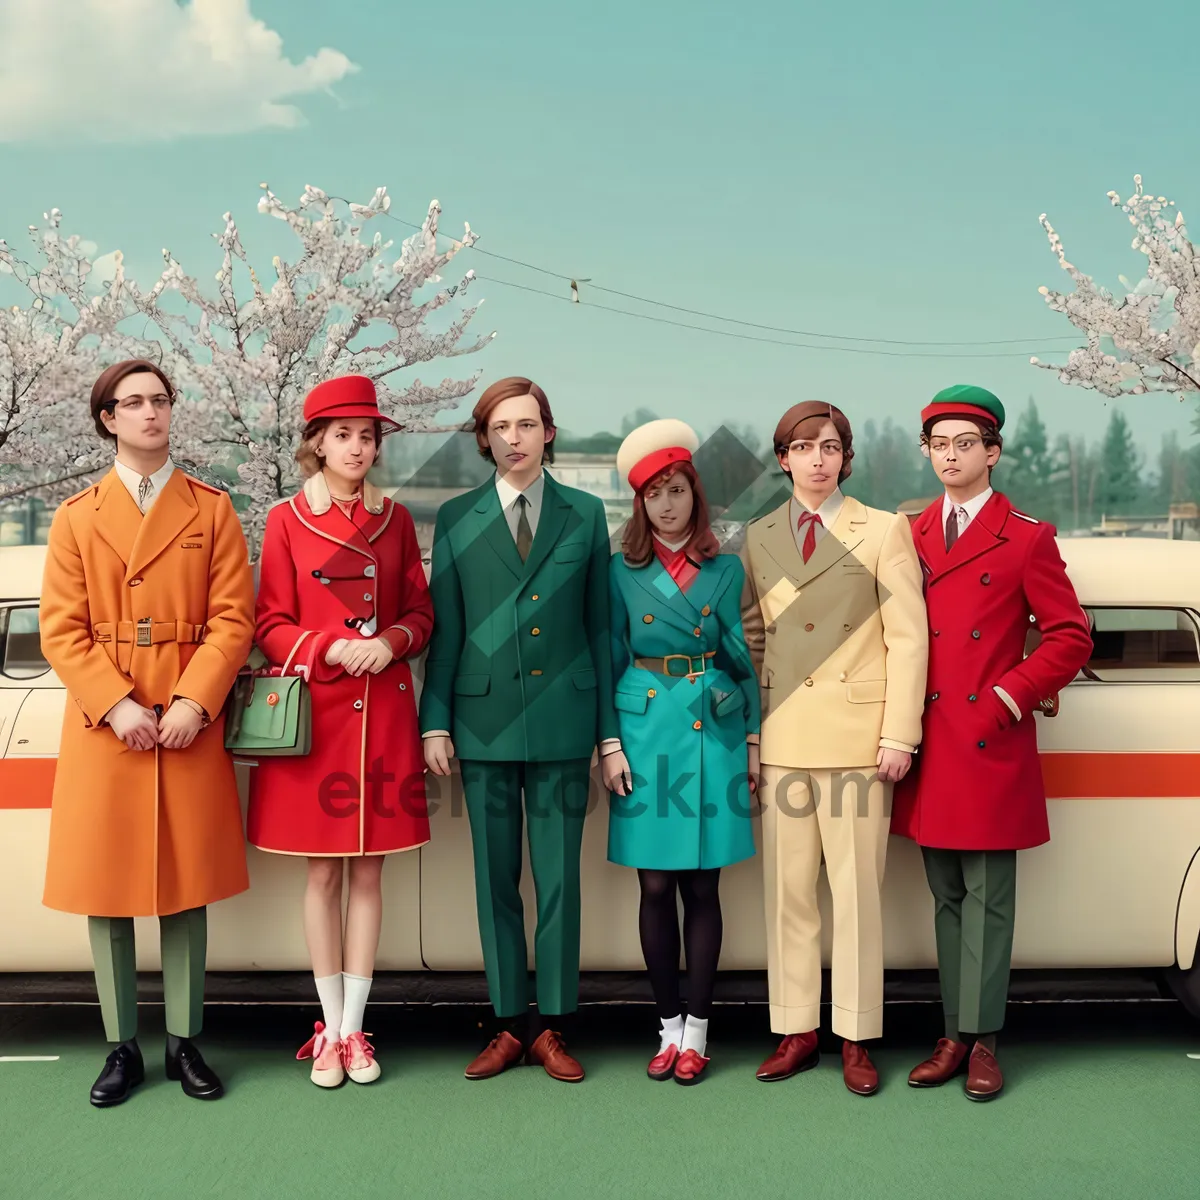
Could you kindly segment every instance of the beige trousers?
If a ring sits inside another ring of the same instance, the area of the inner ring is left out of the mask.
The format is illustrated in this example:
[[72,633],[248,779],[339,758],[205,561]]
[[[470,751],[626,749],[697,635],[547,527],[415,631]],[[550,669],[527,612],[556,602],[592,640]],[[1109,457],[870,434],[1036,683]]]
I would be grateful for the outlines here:
[[889,828],[892,784],[878,780],[876,766],[807,770],[763,764],[762,839],[771,1031],[781,1035],[807,1032],[818,1028],[821,993],[821,926],[816,887],[823,855],[832,898],[833,922],[831,976],[833,1032],[854,1042],[883,1036],[883,949],[881,893]]

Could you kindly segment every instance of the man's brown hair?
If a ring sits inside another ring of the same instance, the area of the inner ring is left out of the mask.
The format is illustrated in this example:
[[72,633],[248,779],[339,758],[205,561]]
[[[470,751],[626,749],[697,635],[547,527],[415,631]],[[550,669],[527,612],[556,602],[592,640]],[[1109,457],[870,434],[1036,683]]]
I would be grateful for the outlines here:
[[163,385],[165,392],[173,404],[176,396],[173,386],[161,368],[155,363],[143,359],[123,360],[108,367],[95,381],[90,395],[90,409],[97,431],[102,438],[115,442],[117,437],[105,427],[101,415],[105,410],[111,415],[115,407],[114,393],[119,383],[132,374],[146,372],[155,375]]
[[[814,435],[817,427],[816,422],[828,420],[832,422],[842,444],[843,459],[838,478],[838,486],[852,473],[851,461],[854,456],[852,430],[849,422],[841,410],[826,402],[806,401],[792,406],[782,417],[775,430],[773,441],[774,452],[778,459],[799,436],[806,436],[800,427],[806,424]],[[784,471],[791,478],[791,472],[785,467]]]
[[675,474],[681,474],[689,481],[693,494],[693,507],[691,519],[691,534],[682,550],[692,560],[709,559],[719,553],[720,543],[712,530],[706,497],[696,469],[691,462],[679,462],[672,464],[652,478],[635,493],[632,514],[622,538],[622,555],[630,567],[644,567],[654,558],[653,529],[644,505],[644,494],[650,490],[665,485]]
[[[556,430],[549,402],[544,392],[536,383],[525,377],[506,377],[490,385],[480,397],[473,410],[474,431],[480,455],[491,462],[495,462],[488,440],[488,425],[495,408],[506,399],[531,394],[537,402],[542,423],[547,431],[554,435]],[[553,438],[544,445],[543,462],[554,463]]]

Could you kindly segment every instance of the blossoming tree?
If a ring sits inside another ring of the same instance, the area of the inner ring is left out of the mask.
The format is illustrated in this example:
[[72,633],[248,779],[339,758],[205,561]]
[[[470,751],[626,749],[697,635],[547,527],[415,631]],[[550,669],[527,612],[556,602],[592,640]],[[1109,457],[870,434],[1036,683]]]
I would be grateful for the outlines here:
[[1043,213],[1040,219],[1061,266],[1075,283],[1075,290],[1065,295],[1042,286],[1039,290],[1052,310],[1063,313],[1085,336],[1087,345],[1071,352],[1065,364],[1049,364],[1032,357],[1034,366],[1057,371],[1061,382],[1094,389],[1110,397],[1159,391],[1179,393],[1200,392],[1200,273],[1194,245],[1189,241],[1183,216],[1171,200],[1144,194],[1141,175],[1135,175],[1135,194],[1123,203],[1116,192],[1107,193],[1112,204],[1125,212],[1136,231],[1131,246],[1148,257],[1146,276],[1134,287],[1121,275],[1127,295],[1117,298],[1068,261],[1060,238]]
[[[81,242],[47,236],[41,245],[48,264],[39,273],[9,257],[9,267],[36,295],[30,306],[10,313],[10,347],[23,344],[24,326],[43,326],[37,362],[22,366],[22,380],[41,362],[36,395],[22,406],[18,449],[35,452],[45,498],[47,481],[69,475],[75,490],[106,465],[109,455],[97,450],[81,399],[104,364],[122,357],[145,356],[160,362],[186,399],[173,413],[173,452],[182,467],[214,482],[229,478],[252,554],[256,556],[269,507],[300,486],[294,455],[301,435],[303,398],[314,385],[331,376],[360,372],[376,380],[382,410],[408,432],[439,431],[435,417],[473,389],[479,375],[429,384],[411,374],[425,363],[477,352],[494,334],[463,340],[477,306],[460,305],[474,277],[469,270],[453,286],[442,286],[440,273],[459,251],[477,240],[470,228],[446,250],[437,249],[439,204],[432,201],[420,230],[403,241],[398,256],[389,255],[393,241],[362,236],[366,223],[388,212],[391,197],[380,187],[366,205],[348,203],[309,185],[295,207],[286,206],[264,183],[258,210],[286,222],[300,243],[295,256],[273,258],[274,283],[267,287],[242,246],[237,224],[229,212],[215,238],[223,254],[213,287],[204,287],[165,249],[163,272],[148,290],[125,276],[121,260],[98,298],[78,294],[89,264]],[[62,441],[61,453],[47,450],[55,439]]]

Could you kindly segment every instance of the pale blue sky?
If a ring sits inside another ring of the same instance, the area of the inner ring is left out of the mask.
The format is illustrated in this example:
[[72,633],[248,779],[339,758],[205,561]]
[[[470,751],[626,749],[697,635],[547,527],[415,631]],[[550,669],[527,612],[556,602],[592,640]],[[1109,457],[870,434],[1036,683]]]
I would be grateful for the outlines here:
[[[232,208],[250,245],[267,247],[279,226],[254,212],[260,179],[289,201],[309,182],[362,201],[381,183],[392,192],[393,212],[419,220],[432,196],[443,203],[443,228],[458,234],[467,218],[487,249],[626,291],[765,324],[862,337],[938,341],[1020,338],[1014,345],[906,349],[1009,353],[997,358],[888,357],[756,344],[588,310],[586,299],[675,316],[587,290],[579,307],[485,281],[475,332],[500,331],[488,350],[451,366],[532,375],[547,389],[561,424],[583,431],[617,426],[621,412],[643,404],[707,427],[726,416],[771,428],[783,408],[800,398],[831,398],[857,423],[891,413],[916,429],[921,403],[948,383],[979,382],[1000,394],[1014,418],[1032,393],[1052,432],[1106,422],[1106,402],[1027,364],[1029,351],[1049,360],[1072,345],[1070,325],[1047,310],[1036,288],[1067,286],[1037,220],[1047,211],[1074,262],[1107,285],[1143,274],[1126,218],[1104,198],[1109,188],[1129,196],[1135,172],[1192,216],[1200,206],[1195,120],[1172,116],[1169,89],[1153,82],[1156,48],[1196,43],[1200,9],[1186,0],[1156,5],[1153,44],[1137,42],[1146,26],[1115,0],[1008,0],[996,6],[862,0],[854,4],[645,2],[578,6],[529,0],[432,6],[374,0],[334,6],[309,0],[252,0],[252,14],[281,35],[283,54],[295,63],[329,46],[359,66],[332,90],[293,98],[308,122],[300,127],[99,146],[58,134],[0,146],[0,234],[12,242],[52,204],[64,210],[67,226],[109,249],[120,247],[137,276],[154,274],[164,245],[203,280],[219,261],[209,234]],[[1155,395],[1122,402],[1150,451],[1167,429],[1189,434],[1193,404]],[[566,293],[566,283],[465,252],[458,261],[481,274]],[[137,60],[110,69],[137,73]]]

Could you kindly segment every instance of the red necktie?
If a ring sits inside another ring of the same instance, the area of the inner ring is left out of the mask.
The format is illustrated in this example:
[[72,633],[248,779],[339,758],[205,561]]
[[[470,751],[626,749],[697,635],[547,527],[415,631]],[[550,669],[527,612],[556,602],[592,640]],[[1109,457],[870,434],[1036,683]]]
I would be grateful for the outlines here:
[[797,524],[798,531],[803,529],[807,523],[807,527],[802,546],[802,560],[807,563],[815,549],[816,543],[816,526],[823,525],[821,518],[815,513],[806,512],[800,515]]

